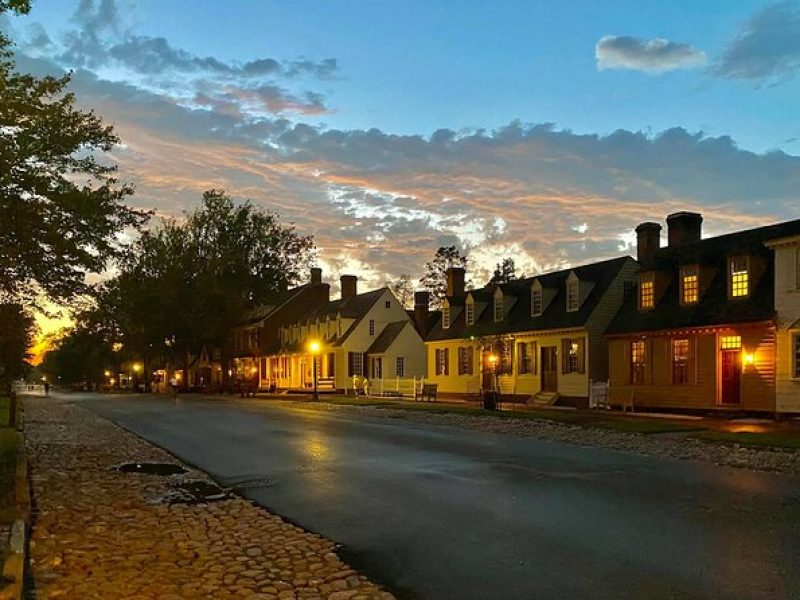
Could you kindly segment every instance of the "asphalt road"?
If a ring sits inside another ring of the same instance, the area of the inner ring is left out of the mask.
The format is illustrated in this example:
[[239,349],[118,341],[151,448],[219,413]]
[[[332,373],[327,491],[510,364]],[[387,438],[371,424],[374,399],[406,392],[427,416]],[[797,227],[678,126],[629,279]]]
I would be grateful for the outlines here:
[[398,420],[294,409],[266,400],[159,399],[150,397],[74,397],[76,401],[210,473],[223,484],[242,487],[244,495],[301,526],[344,544],[344,558],[401,597],[435,599],[535,599],[712,598],[761,599],[800,598],[800,480],[704,464],[644,457],[632,454],[417,424]]

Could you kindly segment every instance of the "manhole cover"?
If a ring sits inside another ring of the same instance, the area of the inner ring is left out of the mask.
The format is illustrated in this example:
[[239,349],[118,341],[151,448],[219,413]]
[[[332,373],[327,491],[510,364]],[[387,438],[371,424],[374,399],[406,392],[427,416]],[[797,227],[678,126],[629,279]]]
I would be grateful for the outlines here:
[[187,473],[187,470],[179,465],[168,463],[151,463],[144,462],[140,463],[125,463],[115,468],[122,473],[137,473],[161,476],[169,476]]
[[232,497],[230,493],[215,484],[203,481],[187,481],[173,486],[148,501],[152,504],[203,504],[225,500]]

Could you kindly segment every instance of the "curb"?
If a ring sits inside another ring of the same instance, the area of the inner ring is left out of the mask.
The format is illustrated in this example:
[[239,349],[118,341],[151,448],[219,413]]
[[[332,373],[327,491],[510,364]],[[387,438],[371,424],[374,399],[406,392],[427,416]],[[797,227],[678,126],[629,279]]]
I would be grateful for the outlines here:
[[18,518],[13,522],[10,538],[9,548],[10,552],[3,563],[2,576],[6,583],[0,592],[0,600],[21,600],[24,593],[24,576],[27,557],[27,530],[31,515],[31,506],[30,483],[28,475],[28,463],[25,455],[24,436],[23,432],[17,432],[17,461],[15,479],[15,489]]

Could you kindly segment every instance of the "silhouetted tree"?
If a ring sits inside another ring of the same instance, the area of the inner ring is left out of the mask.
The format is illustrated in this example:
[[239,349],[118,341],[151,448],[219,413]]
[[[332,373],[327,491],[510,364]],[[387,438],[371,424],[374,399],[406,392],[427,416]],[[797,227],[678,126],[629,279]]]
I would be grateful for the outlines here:
[[446,293],[446,273],[449,268],[454,267],[466,268],[468,259],[467,256],[462,256],[456,246],[449,246],[439,248],[431,261],[427,262],[425,266],[426,272],[420,280],[420,286],[430,292],[431,296],[431,306],[438,309]]
[[404,307],[409,308],[413,307],[414,290],[411,280],[411,276],[408,274],[401,274],[397,279],[389,284],[390,289]]
[[517,279],[515,263],[513,258],[504,258],[501,263],[498,263],[488,284],[491,285],[506,283],[513,280]]

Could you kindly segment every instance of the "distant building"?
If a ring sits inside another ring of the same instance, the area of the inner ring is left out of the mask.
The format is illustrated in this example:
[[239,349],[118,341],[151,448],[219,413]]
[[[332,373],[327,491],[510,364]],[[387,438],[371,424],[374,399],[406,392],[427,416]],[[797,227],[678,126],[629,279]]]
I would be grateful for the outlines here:
[[681,211],[667,217],[668,245],[660,248],[660,224],[646,222],[637,227],[638,281],[608,329],[610,365],[610,401],[615,404],[632,404],[639,408],[706,409],[741,411],[800,412],[800,347],[798,339],[800,312],[800,220],[792,221],[701,240],[702,215]]

